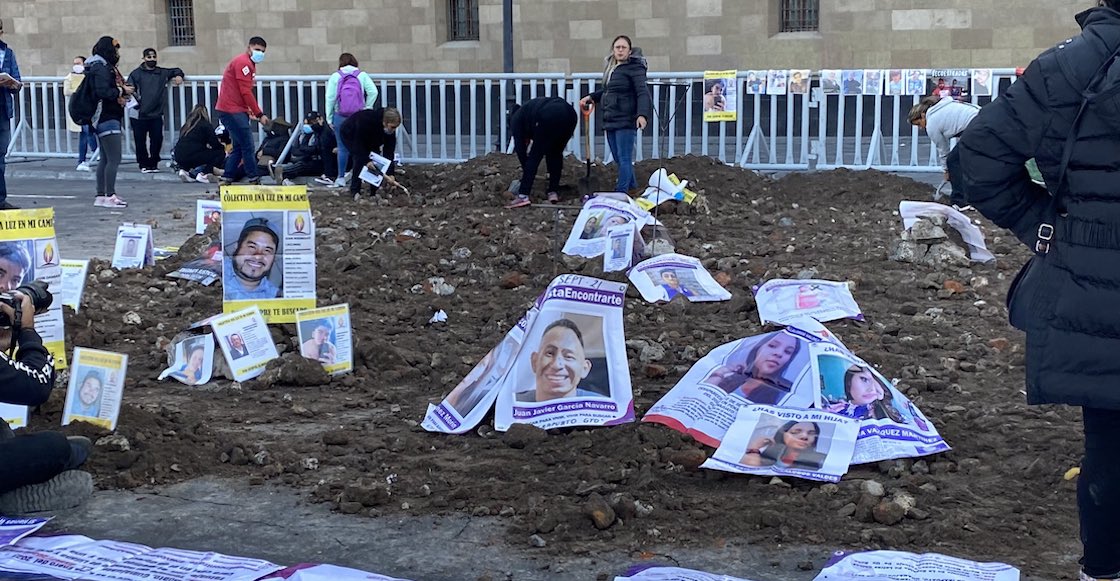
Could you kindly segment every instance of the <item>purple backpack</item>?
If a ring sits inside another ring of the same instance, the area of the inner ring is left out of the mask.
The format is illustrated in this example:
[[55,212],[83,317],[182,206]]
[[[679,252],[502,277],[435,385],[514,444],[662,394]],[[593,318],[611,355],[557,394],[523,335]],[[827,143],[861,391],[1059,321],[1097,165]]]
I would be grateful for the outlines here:
[[341,116],[348,117],[362,110],[365,106],[365,96],[363,87],[359,78],[360,71],[353,71],[355,72],[342,74],[339,82],[337,102],[338,106],[338,112]]

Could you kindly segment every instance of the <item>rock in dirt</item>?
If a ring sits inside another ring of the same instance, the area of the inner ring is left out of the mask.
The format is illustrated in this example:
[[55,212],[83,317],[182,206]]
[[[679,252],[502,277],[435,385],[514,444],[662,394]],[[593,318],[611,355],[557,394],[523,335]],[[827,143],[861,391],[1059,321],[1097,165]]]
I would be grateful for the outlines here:
[[616,521],[616,514],[607,501],[599,494],[593,493],[584,505],[584,511],[591,519],[595,527],[600,530],[604,530],[610,527]]
[[283,354],[280,358],[270,361],[267,365],[265,371],[257,378],[244,383],[248,389],[267,389],[278,386],[315,386],[329,383],[330,377],[319,362],[304,357],[295,351]]
[[523,449],[548,440],[548,433],[542,429],[528,424],[514,423],[502,437],[502,440],[510,447],[516,449]]

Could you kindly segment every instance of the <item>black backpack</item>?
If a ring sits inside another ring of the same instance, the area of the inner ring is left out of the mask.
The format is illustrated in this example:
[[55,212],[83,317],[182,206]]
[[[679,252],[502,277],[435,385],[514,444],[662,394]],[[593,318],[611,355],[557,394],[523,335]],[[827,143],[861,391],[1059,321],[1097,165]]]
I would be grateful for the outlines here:
[[99,100],[96,95],[93,87],[94,83],[88,71],[85,77],[79,87],[71,96],[68,106],[68,112],[71,119],[78,125],[91,125],[98,108]]

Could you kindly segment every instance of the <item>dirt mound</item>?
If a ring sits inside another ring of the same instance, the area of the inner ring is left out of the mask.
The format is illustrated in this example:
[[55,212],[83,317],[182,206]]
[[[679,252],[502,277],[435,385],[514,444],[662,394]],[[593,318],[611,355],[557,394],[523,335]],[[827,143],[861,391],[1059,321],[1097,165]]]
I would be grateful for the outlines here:
[[[543,552],[640,551],[654,542],[717,547],[725,543],[816,543],[826,547],[925,550],[1010,562],[1044,576],[1075,569],[1076,527],[1073,486],[1061,476],[1080,457],[1075,414],[1066,408],[1027,408],[1023,401],[1023,339],[1007,326],[1003,298],[1007,284],[1028,252],[988,223],[984,224],[997,264],[936,271],[887,260],[899,234],[898,201],[929,199],[933,188],[886,173],[844,171],[798,174],[775,180],[697,156],[668,160],[665,165],[704,196],[707,207],[663,205],[658,212],[681,252],[700,258],[709,269],[726,273],[734,299],[725,303],[652,306],[631,298],[626,305],[627,338],[658,344],[666,350],[653,374],[630,353],[639,417],[704,353],[723,342],[762,332],[749,288],[768,278],[805,276],[851,281],[867,321],[830,324],[852,349],[880,367],[933,420],[954,451],[916,461],[905,460],[855,468],[837,485],[730,475],[696,468],[712,450],[661,426],[634,424],[610,428],[544,431],[518,428],[502,436],[486,425],[463,437],[426,434],[418,426],[428,403],[439,401],[518,319],[556,273],[600,274],[597,265],[566,259],[558,253],[577,211],[531,208],[503,211],[503,191],[519,171],[514,157],[491,155],[458,166],[407,166],[402,180],[412,192],[355,201],[326,189],[312,193],[318,240],[319,304],[350,302],[356,338],[355,373],[308,386],[217,381],[203,389],[154,380],[166,361],[163,346],[184,326],[220,311],[220,288],[160,278],[173,264],[121,273],[94,262],[81,313],[66,315],[69,344],[129,353],[125,406],[117,433],[129,439],[130,451],[115,451],[107,441],[91,463],[101,487],[127,487],[215,474],[284,482],[349,514],[466,512],[507,517],[510,543],[523,546],[532,533],[548,540]],[[58,425],[61,404],[58,398],[31,419],[35,430]],[[576,199],[575,180],[584,170],[575,158],[566,160],[564,202]],[[276,325],[272,335],[283,351],[295,350],[294,325]],[[889,501],[901,493],[914,498],[917,507],[901,520]],[[599,190],[614,180],[612,168],[595,167],[593,178]],[[432,293],[434,276],[455,288],[449,296]],[[884,484],[886,501],[868,491],[867,479]],[[640,181],[659,165],[648,160],[637,165]],[[449,314],[448,323],[427,323],[439,308]],[[123,323],[129,310],[140,314],[141,325]]]

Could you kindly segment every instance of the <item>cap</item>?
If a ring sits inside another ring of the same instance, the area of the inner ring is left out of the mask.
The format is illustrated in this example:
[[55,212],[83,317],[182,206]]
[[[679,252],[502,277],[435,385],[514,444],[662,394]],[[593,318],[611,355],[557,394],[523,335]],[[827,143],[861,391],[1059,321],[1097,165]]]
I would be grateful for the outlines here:
[[245,239],[249,233],[256,231],[265,232],[272,236],[275,244],[279,245],[279,238],[275,230],[266,218],[253,218],[245,222],[239,237],[239,243]]
[[316,120],[320,118],[320,113],[316,111],[311,111],[305,115],[305,121],[312,121]]

